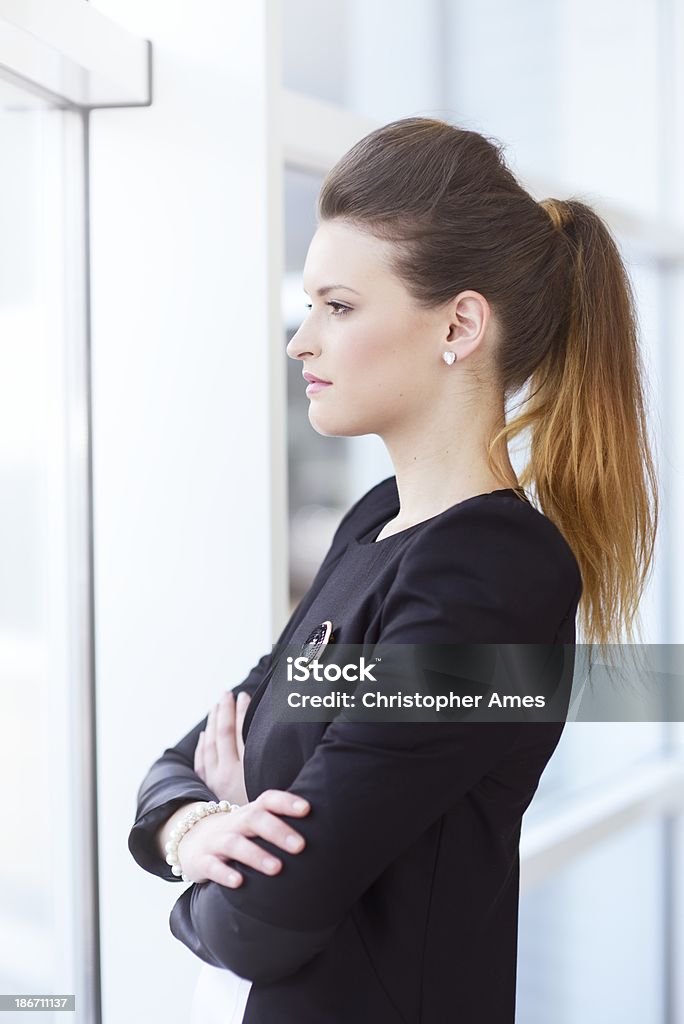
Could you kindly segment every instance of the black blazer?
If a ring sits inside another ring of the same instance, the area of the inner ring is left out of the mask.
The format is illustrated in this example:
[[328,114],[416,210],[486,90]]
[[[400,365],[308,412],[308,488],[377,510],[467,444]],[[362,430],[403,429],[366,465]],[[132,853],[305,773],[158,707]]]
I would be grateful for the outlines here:
[[[253,841],[282,860],[284,868],[272,878],[234,860],[245,880],[235,891],[213,882],[187,885],[171,911],[170,931],[202,960],[252,980],[243,1024],[446,1024],[511,1024],[515,1019],[520,822],[562,733],[564,721],[412,722],[284,722],[272,715],[267,695],[280,644],[302,644],[319,623],[332,619],[337,642],[355,644],[506,644],[561,645],[564,679],[571,678],[581,577],[572,551],[550,520],[508,488],[472,497],[413,527],[374,543],[377,533],[399,510],[396,480],[392,476],[371,489],[345,515],[315,579],[273,647],[235,688],[253,694],[244,722],[246,790],[251,801],[266,788],[287,789],[308,799],[312,809],[304,818],[285,817],[307,840],[303,852],[293,855],[260,838]],[[179,881],[155,850],[154,833],[179,804],[192,800],[217,798],[193,772],[194,749],[207,717],[152,764],[139,789],[136,819],[129,836],[129,850],[143,868],[170,881]]]

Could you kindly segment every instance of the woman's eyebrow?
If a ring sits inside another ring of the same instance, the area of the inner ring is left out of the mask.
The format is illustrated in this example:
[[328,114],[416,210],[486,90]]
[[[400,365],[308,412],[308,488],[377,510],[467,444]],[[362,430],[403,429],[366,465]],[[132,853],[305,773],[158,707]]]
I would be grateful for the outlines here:
[[[318,289],[316,294],[319,296],[322,296],[326,294],[330,291],[336,289],[343,289],[347,290],[360,294],[357,290],[345,285],[341,284],[334,284],[332,285],[324,286]],[[304,287],[304,291],[308,296],[308,293]]]

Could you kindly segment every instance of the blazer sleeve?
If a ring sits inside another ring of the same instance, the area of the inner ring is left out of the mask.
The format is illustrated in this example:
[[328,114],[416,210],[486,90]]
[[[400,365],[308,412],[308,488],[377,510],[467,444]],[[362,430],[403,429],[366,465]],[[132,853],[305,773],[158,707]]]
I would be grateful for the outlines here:
[[[173,746],[166,749],[149,769],[138,790],[136,818],[128,837],[128,848],[136,862],[147,871],[169,881],[183,881],[180,877],[173,874],[170,865],[158,853],[155,836],[159,828],[181,804],[197,800],[217,800],[218,798],[194,771],[194,755],[200,732],[206,728],[208,714]],[[262,656],[243,681],[232,688],[235,695],[244,690],[252,695],[270,667],[272,651]]]
[[[243,874],[244,882],[235,890],[211,881],[191,884],[178,899],[170,914],[170,931],[203,961],[257,982],[270,982],[294,973],[325,947],[351,908],[381,873],[508,754],[519,736],[521,724],[513,722],[353,722],[340,715],[330,723],[312,754],[287,790],[308,799],[312,808],[304,818],[282,815],[307,840],[301,854],[291,854],[258,836],[251,841],[282,859],[283,867],[276,876],[268,876],[235,859],[228,861]],[[541,554],[523,518],[513,512],[502,520],[486,506],[443,529],[444,524],[419,533],[403,558],[387,599],[380,643],[496,643],[525,629],[534,592],[526,588],[539,564],[528,556]],[[501,579],[507,574],[516,574],[515,601]],[[507,521],[510,533],[503,538],[498,530]]]

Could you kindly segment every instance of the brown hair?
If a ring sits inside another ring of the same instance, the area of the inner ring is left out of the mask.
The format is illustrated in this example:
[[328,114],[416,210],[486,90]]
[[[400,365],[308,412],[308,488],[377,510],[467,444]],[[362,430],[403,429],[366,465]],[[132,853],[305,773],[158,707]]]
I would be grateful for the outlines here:
[[635,301],[627,273],[609,228],[592,208],[577,199],[535,201],[505,165],[502,143],[435,118],[410,117],[390,122],[362,138],[331,168],[318,195],[318,220],[340,219],[391,244],[391,267],[421,308],[437,308],[467,288],[479,291],[490,303],[498,328],[493,370],[506,398],[529,384],[521,413],[509,422],[499,422],[486,450],[490,468],[508,487],[499,457],[511,438],[529,428],[530,460],[518,478],[525,491],[534,483],[538,504],[570,544],[582,574],[581,625],[586,643],[602,646],[631,639],[640,598],[652,566],[659,510],[656,470],[649,443]]

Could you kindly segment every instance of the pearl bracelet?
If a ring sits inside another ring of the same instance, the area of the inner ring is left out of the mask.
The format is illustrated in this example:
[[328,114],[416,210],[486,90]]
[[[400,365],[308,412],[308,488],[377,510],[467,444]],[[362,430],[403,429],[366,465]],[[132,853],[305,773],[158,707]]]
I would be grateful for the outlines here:
[[172,873],[176,876],[181,876],[183,881],[192,881],[183,872],[178,859],[178,846],[186,832],[198,821],[210,814],[220,812],[230,812],[239,809],[241,805],[233,804],[226,800],[222,800],[218,802],[212,801],[204,802],[201,806],[188,812],[179,824],[173,829],[165,846],[167,852],[166,861],[171,867]]

